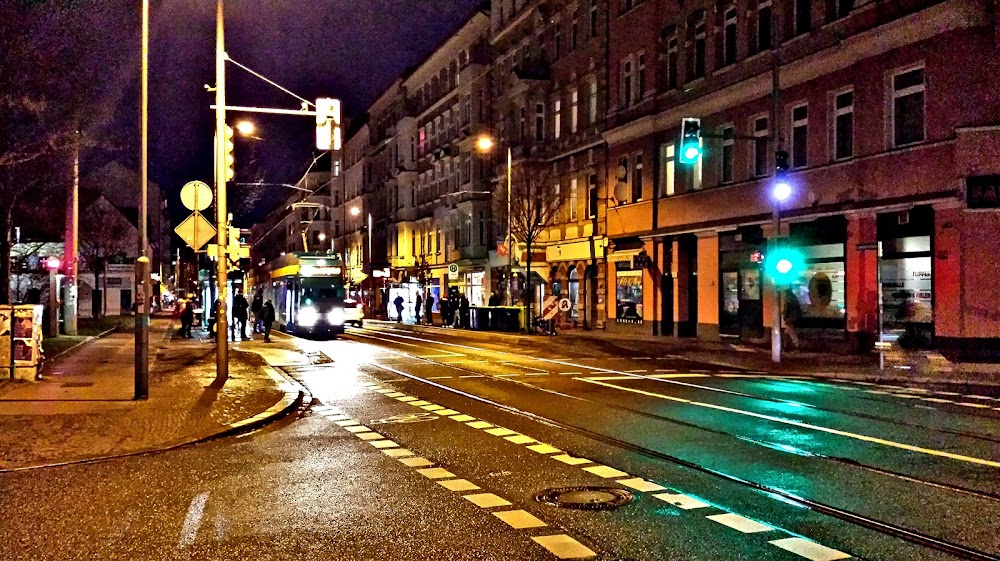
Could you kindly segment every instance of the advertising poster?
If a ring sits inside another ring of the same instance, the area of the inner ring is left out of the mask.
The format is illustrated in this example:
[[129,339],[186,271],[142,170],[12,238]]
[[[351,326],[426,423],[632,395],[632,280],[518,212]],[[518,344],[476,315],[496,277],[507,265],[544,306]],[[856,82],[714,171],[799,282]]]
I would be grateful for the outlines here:
[[16,306],[13,312],[12,332],[13,338],[13,358],[16,366],[36,366],[40,360],[41,348],[41,332],[42,306]]

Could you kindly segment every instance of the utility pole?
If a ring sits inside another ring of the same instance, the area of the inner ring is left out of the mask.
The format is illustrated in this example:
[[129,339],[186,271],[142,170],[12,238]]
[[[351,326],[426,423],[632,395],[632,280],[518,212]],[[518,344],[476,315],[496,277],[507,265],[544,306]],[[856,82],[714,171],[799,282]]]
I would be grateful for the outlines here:
[[63,303],[64,330],[66,335],[72,336],[77,334],[77,295],[79,228],[79,172],[80,142],[81,132],[78,127],[74,134],[73,151],[73,177],[68,189],[67,197],[64,260],[65,271]]
[[228,378],[228,324],[226,312],[227,302],[228,254],[227,250],[228,234],[228,218],[226,194],[227,172],[226,131],[225,62],[226,58],[224,42],[224,0],[217,0],[216,93],[216,182],[217,238],[218,255],[217,260],[218,305],[216,330],[217,358],[217,380],[224,380]]
[[[777,157],[778,151],[782,149],[780,130],[780,106],[781,102],[780,91],[780,43],[781,39],[779,14],[776,6],[772,6],[772,81],[771,110],[770,114],[771,128],[770,151],[775,163],[774,184],[778,182]],[[777,282],[772,282],[774,304],[773,308],[771,342],[773,363],[780,363],[782,354],[782,312],[781,299],[782,290]],[[779,246],[780,234],[780,199],[772,194],[773,202],[772,221],[773,235],[770,245],[770,252],[776,252]]]
[[149,48],[149,0],[142,0],[142,27],[141,100],[141,180],[140,191],[138,257],[135,266],[134,296],[136,305],[134,368],[134,399],[147,399],[149,392],[149,370],[148,351],[149,329],[149,295],[150,262],[148,254],[148,217],[147,198],[148,176],[148,70]]
[[511,192],[512,184],[512,150],[508,145],[507,152],[507,167],[506,171],[507,191],[507,223],[508,245],[507,249],[508,255],[508,265],[507,292],[508,306],[514,306],[512,290],[513,290],[513,256],[514,246],[512,228],[512,196]]

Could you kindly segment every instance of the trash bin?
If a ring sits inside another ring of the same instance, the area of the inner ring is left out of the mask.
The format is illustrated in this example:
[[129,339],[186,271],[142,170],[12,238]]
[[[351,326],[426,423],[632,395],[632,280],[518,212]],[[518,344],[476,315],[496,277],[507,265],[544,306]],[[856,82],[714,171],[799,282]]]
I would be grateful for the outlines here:
[[471,329],[475,330],[484,331],[491,329],[491,312],[495,308],[473,306],[471,309]]
[[498,322],[498,330],[506,332],[519,332],[521,329],[521,321],[520,319],[521,307],[508,306],[510,307],[501,307],[497,308]]

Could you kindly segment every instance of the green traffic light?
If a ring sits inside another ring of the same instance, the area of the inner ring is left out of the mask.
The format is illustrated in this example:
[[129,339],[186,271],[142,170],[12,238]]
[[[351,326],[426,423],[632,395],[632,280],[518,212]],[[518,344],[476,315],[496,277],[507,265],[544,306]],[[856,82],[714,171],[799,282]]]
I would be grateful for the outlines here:
[[680,155],[680,162],[686,164],[692,164],[697,163],[702,154],[702,150],[698,144],[697,140],[689,143],[685,143],[682,147]]
[[801,272],[804,265],[804,261],[801,253],[796,248],[779,248],[771,251],[765,261],[765,269],[767,273],[776,284],[781,285],[788,285],[795,281]]

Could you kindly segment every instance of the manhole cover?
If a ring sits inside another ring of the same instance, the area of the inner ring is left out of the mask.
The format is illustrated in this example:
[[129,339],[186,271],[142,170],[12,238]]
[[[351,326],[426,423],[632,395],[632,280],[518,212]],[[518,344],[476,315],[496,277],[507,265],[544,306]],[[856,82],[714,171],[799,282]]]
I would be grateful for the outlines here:
[[592,510],[598,510],[613,509],[631,503],[635,498],[630,492],[617,488],[590,486],[574,487],[557,488],[544,491],[536,496],[536,500],[554,507]]

